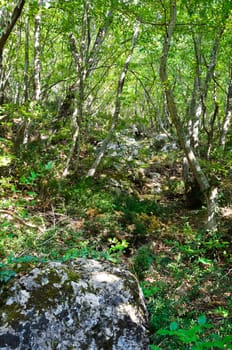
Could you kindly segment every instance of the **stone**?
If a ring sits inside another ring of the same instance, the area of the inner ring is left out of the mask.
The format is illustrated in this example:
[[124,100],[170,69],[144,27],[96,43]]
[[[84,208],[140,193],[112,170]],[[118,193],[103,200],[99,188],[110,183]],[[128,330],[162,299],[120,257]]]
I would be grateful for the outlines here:
[[178,147],[176,143],[177,142],[169,142],[167,143],[162,147],[161,152],[168,152],[173,151],[178,149]]
[[5,350],[13,349],[20,350],[119,350],[148,350],[147,315],[146,309],[141,291],[135,276],[127,270],[111,263],[85,259],[76,259],[66,263],[52,262],[38,266],[25,275],[11,280],[0,291],[0,302],[1,306],[0,323],[0,349]]

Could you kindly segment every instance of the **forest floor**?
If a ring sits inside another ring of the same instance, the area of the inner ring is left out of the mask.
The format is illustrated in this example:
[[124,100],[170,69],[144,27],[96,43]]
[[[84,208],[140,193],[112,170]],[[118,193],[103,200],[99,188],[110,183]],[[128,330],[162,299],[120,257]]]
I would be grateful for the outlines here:
[[192,210],[186,207],[179,154],[174,152],[159,154],[146,161],[121,162],[119,170],[105,164],[105,168],[96,179],[81,178],[77,181],[71,177],[62,181],[58,181],[52,178],[49,165],[40,171],[29,170],[27,175],[16,178],[9,175],[1,177],[0,220],[1,231],[0,250],[0,283],[5,283],[16,274],[22,274],[37,263],[52,260],[63,261],[80,257],[110,260],[115,263],[124,264],[137,275],[142,287],[147,304],[150,320],[151,350],[186,349],[232,349],[232,280],[232,251],[231,242],[232,212],[230,199],[231,179],[226,178],[221,181],[221,193],[219,229],[214,233],[207,232],[204,227],[206,212],[204,205],[200,208]]

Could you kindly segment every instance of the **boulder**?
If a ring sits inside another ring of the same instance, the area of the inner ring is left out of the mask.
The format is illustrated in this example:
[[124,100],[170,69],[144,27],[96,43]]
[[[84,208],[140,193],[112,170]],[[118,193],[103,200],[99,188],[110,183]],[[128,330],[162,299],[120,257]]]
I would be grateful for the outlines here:
[[148,350],[147,327],[147,314],[142,294],[137,281],[133,274],[126,270],[107,262],[84,259],[77,259],[66,263],[51,262],[45,265],[40,265],[23,276],[10,280],[0,291],[0,349],[5,350],[13,349],[20,350],[50,350],[55,349],[66,350]]

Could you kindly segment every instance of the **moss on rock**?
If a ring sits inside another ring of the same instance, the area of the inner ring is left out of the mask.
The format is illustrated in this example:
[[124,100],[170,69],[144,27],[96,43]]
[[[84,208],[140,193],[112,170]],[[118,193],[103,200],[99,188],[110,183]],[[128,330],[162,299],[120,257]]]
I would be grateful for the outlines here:
[[9,342],[14,341],[19,344],[14,348],[20,350],[41,349],[45,350],[58,349],[66,350],[71,349],[105,350],[109,349],[122,350],[147,350],[146,323],[146,311],[137,280],[131,273],[109,263],[104,263],[92,260],[77,259],[68,263],[50,263],[46,266],[41,266],[34,269],[28,274],[11,282],[8,289],[0,292],[2,297],[2,308],[3,312],[0,316],[0,337],[3,347],[9,348]]

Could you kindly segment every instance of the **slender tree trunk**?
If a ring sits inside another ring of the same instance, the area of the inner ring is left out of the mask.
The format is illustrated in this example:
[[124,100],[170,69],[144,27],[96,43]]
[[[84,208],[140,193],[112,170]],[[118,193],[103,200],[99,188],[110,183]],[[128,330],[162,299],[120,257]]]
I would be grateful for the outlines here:
[[24,101],[26,102],[28,101],[29,93],[29,19],[27,15],[26,19],[25,28],[25,45],[24,64]]
[[[141,85],[144,91],[145,97],[147,101],[151,106],[151,108],[157,119],[158,120],[157,127],[161,131],[169,138],[171,139],[171,136],[168,131],[165,127],[161,117],[160,118],[160,113],[157,109],[157,107],[151,96],[151,95],[140,77],[139,77],[137,73],[132,70],[130,70],[135,76],[138,81]],[[154,127],[154,120],[152,120],[150,121],[151,125],[151,129],[155,128]]]
[[202,114],[202,119],[203,127],[206,133],[208,140],[207,139],[206,158],[209,159],[210,157],[210,153],[212,148],[214,133],[214,129],[217,115],[218,115],[219,106],[216,100],[216,95],[214,92],[214,111],[211,115],[207,121],[207,113],[206,102],[208,94],[209,89],[209,85],[213,78],[215,73],[215,69],[217,57],[220,41],[222,37],[225,27],[223,24],[219,29],[216,35],[213,45],[210,58],[204,83],[201,87],[201,92]]
[[25,2],[25,0],[19,0],[14,9],[12,13],[11,17],[7,22],[6,20],[7,25],[2,31],[0,37],[0,105],[4,103],[4,88],[5,84],[3,84],[3,51],[9,36],[11,33],[17,21],[20,16],[24,6]]
[[[99,53],[101,47],[106,37],[109,28],[113,20],[113,14],[111,10],[106,13],[106,19],[103,25],[99,28],[92,48],[88,54],[86,58],[85,67],[85,74],[84,81],[89,77],[91,73],[97,66],[100,58]],[[56,120],[60,120],[61,118],[66,117],[72,115],[72,107],[74,103],[76,97],[76,93],[78,90],[79,85],[77,81],[69,87],[68,91],[61,106],[59,110],[58,116]],[[73,53],[73,46],[71,45],[72,55]],[[87,23],[84,20],[83,23]],[[83,42],[86,42],[85,38]],[[85,6],[85,11],[87,9]],[[89,37],[87,41],[89,42]],[[75,56],[74,59],[76,62]],[[86,32],[86,30],[83,31]],[[89,43],[88,47],[89,49]],[[82,37],[83,39],[83,34]]]
[[223,121],[220,139],[220,145],[223,151],[225,150],[226,142],[226,137],[231,123],[232,113],[232,65],[230,68],[230,77],[228,89],[227,94],[226,108],[225,112],[225,116]]
[[188,121],[188,134],[189,140],[193,148],[196,153],[198,152],[199,144],[199,135],[200,121],[202,113],[202,108],[200,102],[200,85],[199,81],[200,77],[199,76],[197,71],[195,76],[194,83],[191,100],[186,112]]
[[85,92],[85,84],[91,73],[96,68],[100,58],[98,54],[100,47],[105,39],[108,28],[112,21],[112,12],[107,12],[106,20],[103,26],[99,28],[98,32],[91,50],[90,49],[90,45],[91,39],[90,35],[89,12],[89,1],[86,0],[84,6],[84,11],[82,21],[81,37],[80,41],[79,50],[77,49],[78,45],[76,39],[72,33],[70,35],[70,45],[76,68],[77,76],[77,80],[75,84],[73,84],[69,100],[65,98],[66,104],[66,111],[70,111],[71,104],[74,104],[76,107],[72,113],[72,117],[74,128],[72,144],[63,174],[63,178],[67,176],[72,160],[75,155],[75,169],[77,170],[81,145],[81,133],[84,116]]
[[160,64],[160,77],[166,97],[168,109],[173,123],[176,129],[179,141],[187,159],[190,167],[197,182],[201,190],[205,197],[207,204],[207,209],[208,213],[207,218],[207,228],[210,230],[215,230],[217,226],[216,217],[216,195],[217,191],[211,188],[207,178],[204,173],[191,147],[190,143],[186,140],[184,132],[181,121],[178,115],[177,109],[172,90],[171,90],[168,78],[167,69],[167,65],[168,55],[171,43],[171,40],[174,32],[176,21],[176,0],[170,0],[170,21],[166,33],[164,40],[162,54]]
[[89,35],[89,1],[85,0],[84,7],[84,11],[83,15],[82,22],[81,38],[79,48],[79,53],[77,47],[78,47],[76,39],[72,32],[70,35],[70,45],[76,68],[76,71],[78,79],[76,83],[77,91],[77,95],[74,94],[75,100],[75,108],[72,114],[72,120],[74,127],[72,146],[69,153],[66,164],[65,168],[62,175],[64,179],[68,175],[71,164],[72,159],[76,156],[76,165],[78,161],[79,151],[77,156],[77,150],[80,149],[80,140],[79,136],[82,123],[83,119],[83,113],[85,97],[85,84],[84,84],[86,77],[86,65],[90,42]]
[[[192,145],[195,152],[199,152],[197,151],[199,144],[199,130],[202,125],[207,135],[208,139],[208,146],[206,152],[207,157],[209,157],[213,139],[214,133],[214,129],[217,113],[217,109],[215,108],[214,112],[209,119],[208,123],[206,103],[209,89],[209,85],[212,80],[214,75],[218,51],[219,49],[219,44],[224,31],[224,24],[218,30],[215,37],[212,48],[208,65],[205,61],[205,65],[207,66],[205,78],[202,77],[202,64],[203,56],[201,52],[202,34],[200,33],[197,38],[193,32],[193,40],[196,64],[194,84],[190,105],[187,109],[187,117],[189,117],[189,124],[188,131],[190,140]],[[188,12],[190,11],[189,5],[186,5]]]
[[3,53],[0,53],[0,104],[1,106],[4,102],[4,89],[5,91],[4,86],[5,86],[4,81],[3,63]]
[[197,37],[193,34],[194,51],[195,53],[196,65],[194,83],[192,93],[190,104],[187,108],[186,115],[188,122],[188,134],[189,140],[195,152],[198,153],[199,141],[199,135],[200,121],[202,114],[202,108],[200,96],[201,86],[201,63],[202,59],[201,54],[201,49],[202,33]]
[[34,42],[34,98],[35,102],[40,100],[41,90],[41,70],[40,51],[40,41],[41,21],[41,10],[42,0],[39,0],[39,7],[38,12],[35,17],[35,23]]
[[219,106],[216,98],[216,94],[215,92],[214,101],[214,110],[211,115],[208,123],[207,134],[207,140],[206,157],[208,161],[210,158],[210,154],[213,146],[213,142],[215,130],[215,125],[216,119],[218,115],[219,111]]
[[63,172],[62,177],[64,178],[68,175],[70,166],[71,166],[71,162],[76,152],[79,147],[78,145],[79,141],[80,129],[83,117],[83,106],[85,97],[84,88],[84,77],[83,79],[84,72],[83,55],[80,55],[77,50],[77,46],[76,39],[72,33],[70,36],[70,44],[74,60],[76,65],[76,69],[78,78],[76,85],[78,88],[78,93],[73,103],[75,106],[74,110],[72,114],[72,123],[74,127],[73,137],[72,141],[72,145],[68,156],[65,168]]
[[101,161],[106,151],[108,145],[113,136],[118,123],[118,119],[120,114],[121,104],[121,97],[123,90],[125,79],[133,53],[139,33],[139,22],[137,22],[134,32],[132,40],[131,48],[126,60],[118,82],[117,91],[115,102],[115,106],[114,113],[112,117],[112,121],[109,132],[108,133],[106,137],[103,141],[99,151],[92,165],[87,174],[88,177],[92,177],[94,176]]
[[77,123],[78,109],[77,107],[76,107],[73,113],[72,117],[74,128],[73,138],[72,139],[72,143],[69,155],[66,162],[65,168],[63,172],[62,177],[64,178],[68,175],[70,166],[71,164],[72,158],[75,152],[77,146],[77,142],[79,135],[80,127],[79,129],[79,124]]

